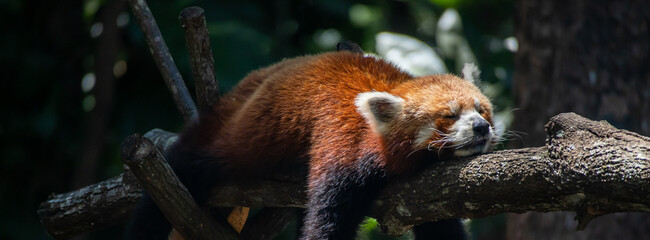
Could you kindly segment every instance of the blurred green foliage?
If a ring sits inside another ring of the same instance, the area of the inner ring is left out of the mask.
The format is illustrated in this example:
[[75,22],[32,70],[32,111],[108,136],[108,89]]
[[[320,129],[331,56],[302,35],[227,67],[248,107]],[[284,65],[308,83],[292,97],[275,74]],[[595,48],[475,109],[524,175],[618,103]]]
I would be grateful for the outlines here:
[[[110,0],[12,1],[0,1],[0,15],[4,18],[0,30],[0,64],[2,71],[0,130],[0,239],[50,239],[35,215],[38,204],[50,194],[75,190],[75,170],[79,166],[80,154],[88,140],[84,135],[95,101],[94,90],[82,89],[82,78],[94,72],[98,48],[98,23]],[[333,50],[337,41],[347,39],[357,42],[368,52],[375,52],[375,35],[381,31],[390,31],[415,37],[438,51],[435,36],[437,19],[447,7],[456,7],[463,21],[462,35],[467,39],[483,71],[482,79],[491,86],[497,108],[506,109],[511,103],[510,92],[512,65],[512,53],[503,47],[503,40],[513,34],[512,26],[513,0],[474,1],[470,0],[358,1],[239,0],[205,1],[183,0],[149,1],[149,3],[178,67],[192,89],[189,61],[182,31],[177,19],[178,13],[185,7],[196,5],[205,9],[214,54],[216,76],[225,92],[248,72],[284,58]],[[117,175],[122,171],[118,148],[122,139],[134,132],[142,133],[156,127],[177,132],[182,126],[182,122],[154,64],[142,34],[126,6],[119,20],[125,25],[120,28],[119,49],[115,75],[113,100],[108,122],[108,131],[101,143],[105,147],[97,169],[85,169],[96,172],[96,182]],[[120,239],[122,225],[90,235],[92,239]],[[448,69],[455,69],[454,59],[445,58]],[[371,220],[361,231],[370,233],[373,224]]]

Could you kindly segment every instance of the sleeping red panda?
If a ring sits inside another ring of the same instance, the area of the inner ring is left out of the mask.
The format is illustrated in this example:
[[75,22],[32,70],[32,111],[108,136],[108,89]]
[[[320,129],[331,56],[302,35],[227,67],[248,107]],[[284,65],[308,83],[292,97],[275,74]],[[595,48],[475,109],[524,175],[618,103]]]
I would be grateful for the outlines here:
[[[279,164],[308,163],[308,202],[301,239],[353,239],[359,224],[370,209],[371,204],[390,177],[410,174],[428,163],[487,152],[496,144],[497,138],[493,125],[491,103],[473,83],[476,73],[471,66],[463,70],[466,80],[450,74],[415,77],[380,59],[354,51],[341,51],[284,60],[271,66],[252,72],[214,107],[212,113],[202,113],[200,120],[186,128],[170,151],[166,155],[175,172],[200,204],[205,204],[212,186],[220,179],[239,176],[253,176]],[[145,196],[135,217],[130,234],[130,239],[165,239],[171,230],[170,225],[149,197]],[[424,224],[414,228],[415,238],[465,239],[465,231],[458,218]]]

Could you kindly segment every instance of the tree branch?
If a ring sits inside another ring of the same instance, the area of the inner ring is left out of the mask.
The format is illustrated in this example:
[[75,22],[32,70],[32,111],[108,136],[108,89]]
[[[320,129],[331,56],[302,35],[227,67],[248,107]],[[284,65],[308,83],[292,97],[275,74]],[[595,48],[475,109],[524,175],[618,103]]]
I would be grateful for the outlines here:
[[188,239],[237,239],[236,233],[231,229],[215,223],[208,215],[204,213],[194,200],[185,187],[179,180],[169,165],[150,140],[144,138],[138,134],[133,134],[125,139],[122,145],[122,155],[123,161],[127,164],[141,184],[175,229],[183,236]]
[[206,25],[204,11],[201,7],[189,7],[182,10],[179,16],[179,19],[185,32],[185,36],[189,51],[192,72],[195,82],[195,88],[197,96],[197,100],[200,110],[204,111],[218,101],[220,95],[217,81],[214,74],[214,64],[208,31]]
[[[41,203],[37,212],[43,224],[50,235],[58,239],[66,239],[76,235],[112,226],[130,218],[135,205],[142,195],[142,189],[138,181],[129,168],[125,165],[125,172],[120,175],[96,184],[90,185],[72,192],[61,194],[53,194],[49,196],[47,201]],[[143,136],[152,141],[159,150],[163,151],[176,140],[177,134],[158,129],[153,129]]]
[[[650,180],[650,138],[615,128],[606,123],[591,121],[574,114],[561,114],[551,119],[547,127],[549,138],[545,147],[505,150],[470,158],[433,164],[417,175],[406,178],[393,179],[375,203],[371,215],[377,219],[386,233],[396,235],[402,233],[418,223],[453,217],[474,218],[509,212],[540,211],[575,211],[582,226],[594,217],[612,212],[635,211],[650,212],[650,189],[647,184]],[[242,206],[303,207],[306,201],[304,172],[294,171],[290,174],[276,173],[256,181],[242,182],[225,182],[216,187],[214,195],[209,202],[209,206]],[[75,209],[79,214],[56,218],[58,222],[83,222],[78,219],[93,208],[86,208],[87,199],[75,197],[82,189],[75,192],[51,196],[47,202],[42,203],[39,211],[42,221],[51,234],[65,232],[68,237],[80,230],[74,228],[62,229],[46,224],[66,209]],[[113,221],[118,222],[128,218],[128,210],[119,214],[107,207],[105,211],[112,213]],[[103,206],[122,206],[128,201],[119,199],[107,199]],[[69,208],[74,203],[77,208]]]
[[129,4],[143,32],[150,50],[153,56],[155,62],[173,98],[177,108],[187,123],[198,119],[198,113],[196,107],[172,58],[168,48],[163,38],[155,20],[145,0],[129,0]]
[[67,239],[80,234],[106,228],[122,222],[131,217],[133,207],[140,198],[142,194],[142,190],[134,176],[127,169],[125,173],[99,183],[82,188],[72,192],[61,194],[53,194],[48,197],[48,200],[41,203],[37,212],[43,225],[51,236],[57,239]]

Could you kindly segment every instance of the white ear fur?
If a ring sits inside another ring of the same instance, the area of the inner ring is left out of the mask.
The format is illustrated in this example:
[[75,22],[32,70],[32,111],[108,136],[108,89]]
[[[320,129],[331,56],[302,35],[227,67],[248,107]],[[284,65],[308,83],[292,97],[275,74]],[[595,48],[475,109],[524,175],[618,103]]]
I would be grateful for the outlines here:
[[468,81],[474,83],[478,82],[480,79],[480,71],[477,66],[473,63],[465,63],[465,64],[462,70],[463,78]]
[[385,92],[365,92],[357,95],[355,102],[356,107],[357,105],[357,110],[366,120],[369,125],[378,133],[382,134],[387,133],[388,123],[400,113],[403,107],[404,99]]

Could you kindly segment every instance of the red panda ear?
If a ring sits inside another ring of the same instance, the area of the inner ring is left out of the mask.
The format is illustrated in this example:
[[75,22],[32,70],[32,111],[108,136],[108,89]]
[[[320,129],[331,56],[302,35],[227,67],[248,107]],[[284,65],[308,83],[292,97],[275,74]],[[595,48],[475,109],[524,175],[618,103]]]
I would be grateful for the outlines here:
[[397,117],[402,110],[404,102],[404,99],[385,92],[365,92],[357,95],[355,102],[358,111],[366,120],[373,130],[381,134],[386,133],[388,123],[396,117]]
[[480,79],[480,71],[477,66],[473,63],[465,63],[465,64],[462,70],[463,76],[464,79],[470,82],[475,83],[479,81]]

